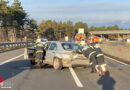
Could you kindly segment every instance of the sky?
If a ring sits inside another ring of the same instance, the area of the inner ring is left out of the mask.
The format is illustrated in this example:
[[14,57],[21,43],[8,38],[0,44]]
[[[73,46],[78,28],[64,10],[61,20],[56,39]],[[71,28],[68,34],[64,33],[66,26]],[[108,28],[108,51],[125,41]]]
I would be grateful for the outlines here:
[[[24,9],[28,13],[30,18],[33,18],[37,20],[39,24],[42,20],[47,20],[49,19],[59,21],[65,21],[70,20],[74,22],[81,21],[87,23],[90,27],[91,25],[96,26],[105,26],[112,25],[116,24],[120,26],[118,27],[125,28],[130,28],[130,0],[18,0],[22,2],[21,3]],[[13,1],[13,0],[8,0],[10,1],[10,5]]]

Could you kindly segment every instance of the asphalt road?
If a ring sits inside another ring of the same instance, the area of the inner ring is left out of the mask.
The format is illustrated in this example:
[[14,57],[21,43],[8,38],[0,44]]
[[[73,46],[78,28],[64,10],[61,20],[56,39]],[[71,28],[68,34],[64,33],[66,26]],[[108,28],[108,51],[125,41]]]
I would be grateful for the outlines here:
[[129,65],[115,61],[114,60],[107,57],[105,57],[105,60],[108,65],[108,66],[110,73],[107,74],[107,75],[100,77],[97,73],[95,74],[91,74],[90,71],[90,67],[84,68],[65,68],[62,70],[54,70],[51,66],[47,66],[41,69],[35,69],[31,66],[29,61],[24,59],[23,52],[24,54],[24,49],[20,49],[18,50],[10,51],[8,52],[0,53],[0,77],[2,77],[4,84],[3,88],[0,88],[0,90],[130,90],[130,65]]

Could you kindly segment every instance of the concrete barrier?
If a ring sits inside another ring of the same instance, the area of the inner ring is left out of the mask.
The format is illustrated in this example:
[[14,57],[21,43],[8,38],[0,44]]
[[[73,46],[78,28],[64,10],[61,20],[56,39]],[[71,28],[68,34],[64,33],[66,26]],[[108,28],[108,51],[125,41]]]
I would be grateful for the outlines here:
[[130,47],[118,46],[116,46],[108,44],[101,44],[101,48],[102,50],[106,55],[114,57],[120,60],[125,62],[130,63]]

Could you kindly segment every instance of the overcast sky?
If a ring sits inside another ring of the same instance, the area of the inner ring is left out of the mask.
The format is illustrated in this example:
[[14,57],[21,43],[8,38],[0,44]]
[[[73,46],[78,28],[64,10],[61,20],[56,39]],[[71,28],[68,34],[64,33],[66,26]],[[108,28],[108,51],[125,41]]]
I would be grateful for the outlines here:
[[[24,9],[27,11],[30,16],[30,18],[32,18],[36,19],[39,23],[43,20],[47,20],[50,19],[58,21],[63,21],[70,20],[74,22],[78,21],[82,21],[87,23],[89,25],[101,26],[104,25],[112,25],[117,24],[122,26],[120,27],[130,27],[129,25],[130,23],[130,0],[20,0]],[[13,2],[13,0],[8,0],[11,2]]]

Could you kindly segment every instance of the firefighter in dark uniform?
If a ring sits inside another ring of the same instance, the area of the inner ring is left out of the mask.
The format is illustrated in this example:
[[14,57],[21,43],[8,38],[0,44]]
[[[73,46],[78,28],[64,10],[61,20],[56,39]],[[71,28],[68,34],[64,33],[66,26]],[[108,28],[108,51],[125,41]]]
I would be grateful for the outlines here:
[[100,47],[100,44],[98,42],[99,38],[95,36],[93,37],[92,38],[92,42],[88,45],[96,52],[97,56],[96,54],[97,64],[99,65],[104,64],[104,55]]
[[90,47],[88,46],[90,45],[85,45],[80,49],[76,50],[77,53],[81,53],[87,58],[90,60],[90,64],[92,65],[92,69],[91,73],[95,73],[96,71],[95,66],[97,65],[96,56],[97,55],[95,51]]
[[37,39],[36,41],[36,45],[34,46],[35,48],[36,56],[36,60],[37,64],[41,66],[41,65],[43,62],[43,57],[46,55],[43,55],[45,50],[44,47],[45,46],[41,43],[41,39]]

